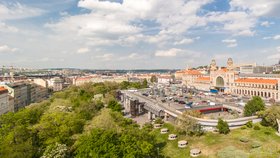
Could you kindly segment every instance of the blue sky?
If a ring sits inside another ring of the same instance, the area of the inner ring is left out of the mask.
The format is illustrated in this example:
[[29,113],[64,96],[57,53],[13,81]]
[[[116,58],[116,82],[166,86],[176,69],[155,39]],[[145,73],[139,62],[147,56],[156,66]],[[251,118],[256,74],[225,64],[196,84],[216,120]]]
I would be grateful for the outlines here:
[[174,0],[170,1],[154,0],[113,0],[109,1],[87,0],[0,0],[0,52],[1,64],[22,67],[38,68],[59,67],[67,67],[101,69],[132,69],[183,68],[209,64],[211,59],[215,59],[219,65],[225,65],[227,57],[232,57],[235,63],[256,63],[260,65],[272,65],[280,60],[280,9],[280,0]]

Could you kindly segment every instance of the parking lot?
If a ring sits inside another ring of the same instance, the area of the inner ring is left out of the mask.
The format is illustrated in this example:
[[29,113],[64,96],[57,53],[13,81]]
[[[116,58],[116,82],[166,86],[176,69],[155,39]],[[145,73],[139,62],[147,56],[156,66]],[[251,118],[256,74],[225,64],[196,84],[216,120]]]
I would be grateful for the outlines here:
[[154,87],[146,91],[142,91],[142,95],[150,98],[155,100],[160,103],[167,105],[178,110],[182,112],[188,110],[194,110],[206,108],[212,108],[221,106],[225,104],[240,109],[238,112],[231,110],[226,109],[226,111],[220,111],[218,110],[213,113],[205,113],[205,117],[215,119],[220,117],[231,118],[237,118],[240,113],[245,105],[249,98],[229,95],[218,93],[217,94],[208,92],[190,89],[186,88],[181,85],[162,85]]

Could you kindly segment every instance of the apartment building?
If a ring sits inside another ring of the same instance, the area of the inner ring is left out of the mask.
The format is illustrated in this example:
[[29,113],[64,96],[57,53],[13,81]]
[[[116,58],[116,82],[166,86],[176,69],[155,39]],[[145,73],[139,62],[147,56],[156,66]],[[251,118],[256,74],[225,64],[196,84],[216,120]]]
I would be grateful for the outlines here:
[[0,87],[0,115],[1,115],[8,112],[9,110],[9,100],[8,89],[4,88],[5,87]]

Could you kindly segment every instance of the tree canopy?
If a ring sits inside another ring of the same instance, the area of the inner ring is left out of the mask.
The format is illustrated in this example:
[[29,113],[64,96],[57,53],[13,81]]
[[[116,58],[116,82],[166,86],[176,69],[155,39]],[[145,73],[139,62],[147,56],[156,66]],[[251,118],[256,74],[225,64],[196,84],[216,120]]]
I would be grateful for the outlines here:
[[254,96],[252,99],[247,102],[244,108],[244,116],[250,116],[254,115],[259,111],[261,111],[265,109],[265,105],[262,99],[258,96]]
[[230,131],[229,127],[227,122],[222,120],[223,119],[218,119],[217,130],[218,128],[219,133],[224,134],[228,134]]
[[[127,83],[103,82],[105,83],[87,83],[81,86],[71,86],[63,91],[54,93],[51,97],[45,101],[31,105],[15,113],[8,113],[0,116],[0,158],[35,158],[39,157],[46,158],[58,157],[56,158],[78,157],[153,157],[155,147],[153,137],[144,130],[139,130],[139,126],[130,119],[124,118],[120,112],[122,107],[116,99],[116,91],[123,88],[133,87],[138,88],[142,88],[147,86],[145,82],[138,82],[132,83],[128,82],[128,87],[121,87]],[[95,99],[94,95],[102,95],[101,99]],[[109,108],[104,108],[105,103]]]
[[276,129],[278,128],[278,125],[276,119],[280,119],[280,106],[278,105],[273,105],[272,107],[268,108],[264,111],[260,113],[260,116],[263,118],[261,124],[265,126],[270,126]]

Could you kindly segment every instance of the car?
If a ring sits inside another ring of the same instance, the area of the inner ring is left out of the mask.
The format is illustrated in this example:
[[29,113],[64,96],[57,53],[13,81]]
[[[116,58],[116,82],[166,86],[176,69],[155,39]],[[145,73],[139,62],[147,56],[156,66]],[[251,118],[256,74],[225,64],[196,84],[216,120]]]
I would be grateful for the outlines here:
[[207,101],[203,100],[202,99],[201,103],[207,103]]
[[150,96],[146,93],[142,93],[142,95],[148,97],[146,96]]
[[186,104],[185,101],[180,101],[177,103],[182,104]]

